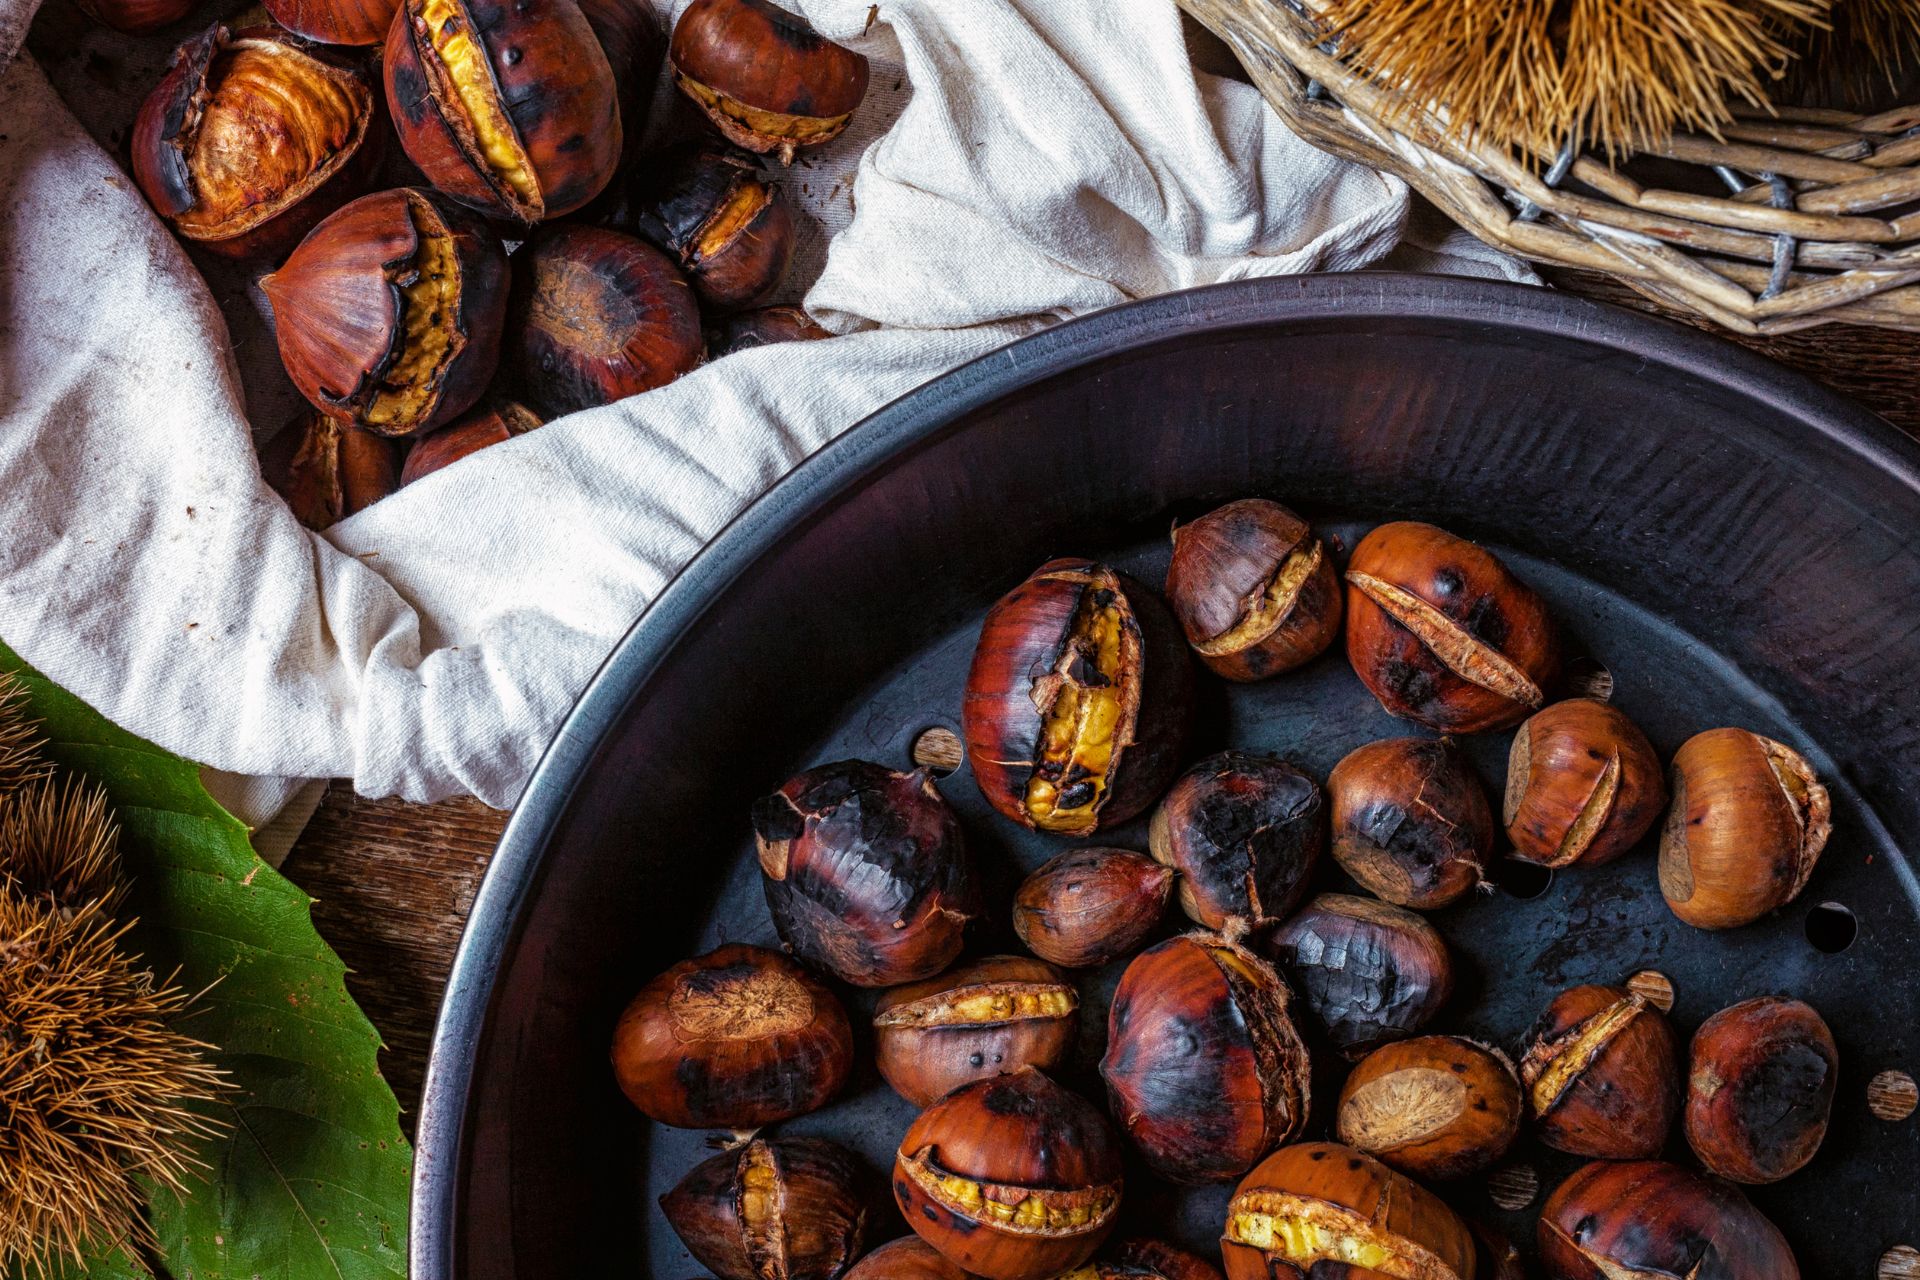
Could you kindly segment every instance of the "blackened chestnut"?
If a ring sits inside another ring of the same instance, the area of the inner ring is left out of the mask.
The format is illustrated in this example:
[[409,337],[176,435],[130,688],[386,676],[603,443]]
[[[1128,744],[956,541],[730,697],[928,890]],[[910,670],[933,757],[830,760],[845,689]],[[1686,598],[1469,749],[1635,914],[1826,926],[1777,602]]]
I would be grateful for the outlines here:
[[1510,750],[1503,820],[1516,857],[1550,867],[1601,865],[1622,855],[1646,834],[1665,807],[1667,798],[1662,766],[1646,736],[1621,711],[1604,702],[1582,698],[1559,701],[1534,714],[1520,726]]
[[1548,1197],[1537,1226],[1540,1259],[1551,1280],[1636,1280],[1641,1277],[1712,1277],[1716,1280],[1798,1280],[1800,1272],[1790,1248],[1780,1231],[1733,1185],[1658,1161],[1619,1163],[1596,1161],[1577,1170]]
[[1023,943],[1041,958],[1069,968],[1100,966],[1135,950],[1159,924],[1173,889],[1176,873],[1151,858],[1130,851],[1108,848],[1087,848],[1060,853],[1026,878],[1016,892],[1012,925]]
[[916,1235],[908,1235],[891,1241],[873,1250],[844,1274],[843,1280],[972,1280],[969,1276],[937,1250]]
[[309,529],[320,531],[392,494],[399,486],[400,461],[396,441],[351,427],[315,411],[302,414],[269,442],[260,455],[263,479],[284,499],[298,520]]
[[1343,595],[1333,561],[1304,520],[1280,504],[1258,498],[1231,502],[1173,531],[1173,550],[1166,581],[1166,597],[1190,644],[1210,670],[1230,680],[1253,681],[1297,667],[1324,652],[1340,632]]
[[1185,914],[1206,928],[1223,929],[1233,920],[1250,929],[1271,926],[1290,915],[1303,898],[1326,843],[1325,807],[1319,785],[1286,760],[1227,750],[1201,760],[1180,777],[1154,811],[1148,836],[1155,859],[1179,872],[1178,896]]
[[759,308],[723,318],[709,328],[707,339],[710,355],[715,358],[760,346],[793,341],[812,341],[834,337],[833,333],[818,324],[800,306],[771,306]]
[[1682,1085],[1676,1036],[1666,1018],[1639,994],[1622,988],[1587,985],[1568,989],[1554,999],[1530,1032],[1519,1070],[1538,1138],[1555,1149],[1590,1158],[1623,1160],[1644,1159],[1660,1152],[1680,1108]]
[[1836,1087],[1839,1054],[1831,1033],[1819,1013],[1803,1002],[1782,997],[1764,997],[1745,1001],[1718,1012],[1700,1026],[1691,1045],[1684,1128],[1690,1146],[1709,1170],[1735,1182],[1754,1184],[1776,1182],[1807,1165],[1825,1137]]
[[458,421],[417,438],[408,451],[400,477],[401,486],[412,483],[481,449],[525,433],[542,425],[542,419],[530,409],[516,401],[504,400],[477,409]]
[[660,1200],[664,1216],[690,1252],[720,1280],[834,1280],[858,1257],[865,1234],[868,1177],[856,1157],[839,1144],[818,1138],[756,1138],[710,1158],[695,1167]]
[[679,17],[671,37],[670,60],[674,81],[729,141],[754,152],[775,154],[789,164],[798,149],[823,145],[844,131],[866,92],[869,70],[866,58],[820,35],[805,19],[764,0],[695,0]]
[[1382,1046],[1357,1063],[1340,1092],[1336,1125],[1339,1139],[1411,1175],[1429,1179],[1453,1179],[1481,1171],[1503,1156],[1518,1136],[1525,1110],[1518,1074],[1503,1053],[1457,1036],[1423,1036]]
[[1419,915],[1372,899],[1340,894],[1321,894],[1271,934],[1269,944],[1282,969],[1337,1048],[1349,1058],[1358,1058],[1377,1045],[1413,1036],[1440,1010],[1452,992],[1452,959],[1439,934]]
[[713,141],[696,141],[673,148],[636,168],[622,228],[640,234],[676,258],[703,304],[713,311],[730,311],[751,305],[781,283],[793,255],[796,228],[791,207],[778,186],[765,178],[758,159],[748,152]]
[[1419,910],[1437,909],[1458,900],[1479,885],[1492,848],[1494,825],[1485,791],[1466,756],[1451,739],[1394,738],[1364,745],[1344,757],[1328,778],[1332,806],[1332,852],[1339,865],[1363,887],[1389,903]]
[[883,1078],[903,1097],[921,1109],[960,1085],[1030,1066],[1049,1071],[1059,1066],[1073,1050],[1078,1024],[1078,997],[1071,983],[1053,966],[1028,957],[998,956],[963,965],[937,977],[893,989],[880,999],[873,1018],[876,1064]]

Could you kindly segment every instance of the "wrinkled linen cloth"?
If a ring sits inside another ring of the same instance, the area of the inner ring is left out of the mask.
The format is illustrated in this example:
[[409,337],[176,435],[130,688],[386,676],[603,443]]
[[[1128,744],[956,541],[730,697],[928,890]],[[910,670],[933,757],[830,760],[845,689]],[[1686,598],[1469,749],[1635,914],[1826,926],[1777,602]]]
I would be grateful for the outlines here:
[[[215,769],[248,776],[219,789],[244,819],[263,821],[302,779],[350,776],[361,793],[426,801],[462,794],[510,806],[579,691],[651,598],[729,519],[807,455],[881,405],[950,368],[1053,323],[1156,293],[1246,276],[1359,268],[1381,260],[1404,236],[1410,197],[1400,181],[1331,158],[1291,135],[1249,86],[1194,71],[1172,0],[782,0],[873,60],[873,92],[848,136],[791,172],[787,186],[811,218],[798,269],[809,310],[839,337],[738,352],[652,393],[564,418],[435,474],[320,535],[305,531],[259,476],[254,439],[278,428],[290,400],[269,340],[234,285],[212,290],[98,140],[116,141],[181,30],[132,46],[148,61],[138,85],[99,88],[97,58],[48,51],[82,28],[72,15],[31,54],[19,49],[36,0],[0,0],[0,168],[0,485],[8,535],[0,541],[0,635],[29,661],[125,727]],[[1395,264],[1525,278],[1524,269],[1458,239]]]

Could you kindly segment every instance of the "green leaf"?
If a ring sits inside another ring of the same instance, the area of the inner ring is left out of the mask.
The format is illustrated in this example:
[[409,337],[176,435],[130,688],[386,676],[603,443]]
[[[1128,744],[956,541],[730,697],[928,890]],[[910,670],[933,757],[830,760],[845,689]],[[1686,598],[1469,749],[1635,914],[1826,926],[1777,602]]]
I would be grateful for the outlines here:
[[[308,897],[254,854],[244,825],[217,805],[203,788],[196,766],[123,731],[33,670],[0,643],[0,669],[19,674],[58,764],[83,772],[106,789],[122,831],[121,846],[133,888],[127,911],[140,917],[133,943],[161,975],[178,967],[178,984],[204,993],[179,1029],[219,1047],[218,1061],[235,1088],[217,1112],[230,1129],[199,1152],[210,1173],[184,1200],[163,1191],[153,1197],[151,1216],[172,1280],[404,1280],[411,1152],[399,1128],[397,1101],[378,1071],[379,1036],[344,988],[345,967],[313,928]],[[109,1262],[93,1273],[118,1278],[125,1271]]]

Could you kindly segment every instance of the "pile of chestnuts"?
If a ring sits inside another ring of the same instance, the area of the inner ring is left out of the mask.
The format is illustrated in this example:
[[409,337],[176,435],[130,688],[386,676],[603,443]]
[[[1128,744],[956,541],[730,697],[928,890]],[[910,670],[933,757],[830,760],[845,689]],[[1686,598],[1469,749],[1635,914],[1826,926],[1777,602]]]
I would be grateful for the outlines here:
[[[1579,876],[1628,859],[1689,926],[1733,929],[1793,900],[1813,872],[1832,821],[1828,795],[1802,754],[1744,728],[1715,728],[1684,743],[1666,771],[1648,736],[1608,700],[1563,696],[1562,637],[1544,601],[1491,552],[1428,524],[1387,523],[1361,538],[1341,570],[1338,545],[1276,502],[1236,501],[1177,529],[1164,594],[1105,563],[1069,556],[1046,562],[987,611],[958,708],[968,765],[989,811],[1060,845],[1000,902],[993,832],[968,833],[932,773],[852,759],[807,768],[751,806],[760,877],[780,952],[735,944],[678,964],[640,990],[613,1033],[614,1075],[635,1106],[661,1124],[737,1131],[661,1200],[664,1217],[695,1257],[722,1280],[1050,1280],[1337,1280],[1341,1276],[1463,1280],[1524,1275],[1521,1249],[1429,1188],[1488,1176],[1525,1138],[1584,1163],[1543,1201],[1530,1251],[1553,1280],[1655,1276],[1798,1280],[1791,1247],[1738,1188],[1788,1178],[1817,1157],[1835,1095],[1839,1051],[1818,1012],[1786,994],[1744,1000],[1706,1019],[1688,1042],[1644,980],[1540,991],[1538,1020],[1516,1044],[1485,1044],[1445,1026],[1464,979],[1431,911],[1466,920],[1501,856]],[[1350,666],[1387,710],[1431,732],[1364,743],[1321,778],[1272,754],[1191,749],[1198,667],[1239,682],[1271,678],[1313,661],[1343,636]],[[855,1043],[910,1111],[886,1172],[899,1220],[870,1212],[871,1168],[829,1140],[755,1131],[828,1104],[856,1074]],[[1216,1244],[1205,1257],[1129,1229],[1129,1203],[1165,1203],[1166,1184],[1222,1187]],[[1456,734],[1513,729],[1500,814]],[[972,953],[984,935],[1032,954]],[[783,139],[800,125],[740,115]]]

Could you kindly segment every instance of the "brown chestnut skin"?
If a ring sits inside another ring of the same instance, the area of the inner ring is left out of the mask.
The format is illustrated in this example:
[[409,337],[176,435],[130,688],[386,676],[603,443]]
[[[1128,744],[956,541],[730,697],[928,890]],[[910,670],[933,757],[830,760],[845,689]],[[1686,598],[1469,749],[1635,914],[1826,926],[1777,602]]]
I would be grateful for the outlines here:
[[1673,758],[1670,779],[1671,801],[1660,842],[1659,877],[1662,893],[1674,915],[1697,928],[1722,929],[1745,925],[1792,901],[1804,889],[1831,835],[1831,798],[1805,758],[1788,746],[1743,729],[1725,728],[1706,731],[1685,742]]
[[1369,898],[1340,894],[1321,894],[1271,934],[1268,944],[1281,969],[1336,1046],[1348,1058],[1358,1058],[1379,1045],[1413,1036],[1436,1015],[1453,991],[1452,962],[1442,937],[1418,914]]
[[1121,1144],[1098,1109],[1031,1067],[961,1087],[922,1112],[905,1133],[894,1165],[893,1190],[902,1215],[917,1234],[963,1271],[992,1280],[1044,1280],[1085,1263],[1115,1227],[1123,1191]]
[[262,478],[281,495],[302,525],[316,531],[322,530],[394,493],[400,485],[400,456],[395,441],[350,427],[316,412],[306,412],[286,427],[261,451]]
[[756,1138],[696,1165],[659,1203],[668,1222],[692,1254],[720,1280],[835,1280],[859,1255],[866,1228],[867,1174],[856,1157],[838,1143],[816,1138]]
[[1476,1244],[1477,1262],[1474,1280],[1529,1280],[1520,1253],[1511,1240],[1479,1220],[1469,1219],[1468,1225]]
[[378,45],[386,38],[399,0],[262,0],[267,12],[280,26],[309,40],[329,44],[361,46]]
[[1434,1180],[1461,1178],[1486,1168],[1505,1154],[1518,1136],[1525,1109],[1519,1080],[1513,1065],[1498,1051],[1457,1036],[1423,1036],[1382,1046],[1359,1061],[1340,1092],[1335,1128],[1342,1141],[1379,1158],[1410,1176]]
[[843,1280],[970,1280],[969,1275],[916,1235],[908,1235],[879,1246],[844,1273]]
[[506,400],[486,405],[455,422],[416,439],[409,450],[400,477],[400,485],[407,485],[486,447],[526,433],[543,425],[541,418],[530,409],[516,401]]
[[998,811],[1022,825],[1059,835],[1086,836],[1126,821],[1144,811],[1167,787],[1178,770],[1190,723],[1193,675],[1185,644],[1163,605],[1140,583],[1094,560],[1063,558],[1048,562],[988,610],[963,695],[962,720],[968,763],[984,796]]
[[1259,498],[1229,503],[1173,531],[1173,549],[1166,580],[1166,597],[1189,643],[1206,667],[1230,681],[1254,681],[1298,667],[1326,650],[1340,633],[1343,592],[1332,560],[1305,520],[1279,504]]
[[757,156],[717,141],[698,141],[671,148],[632,170],[631,193],[616,226],[641,235],[676,258],[703,305],[714,313],[749,307],[777,286],[786,274],[795,246],[795,223],[791,207],[777,185],[766,180]]
[[82,11],[94,20],[123,33],[134,35],[146,35],[181,21],[198,8],[198,0],[75,0]]
[[1699,1027],[1691,1044],[1684,1128],[1690,1147],[1709,1170],[1732,1181],[1756,1185],[1778,1181],[1803,1168],[1816,1154],[1827,1130],[1837,1080],[1839,1051],[1823,1018],[1806,1003],[1783,997],[1764,997],[1745,1001],[1718,1012]]
[[665,59],[667,35],[647,0],[576,0],[605,55],[612,74],[622,126],[623,163],[631,160],[645,131],[654,89]]
[[1327,782],[1332,804],[1332,852],[1337,863],[1363,887],[1389,903],[1418,910],[1434,910],[1457,901],[1478,886],[1492,849],[1494,825],[1486,793],[1463,751],[1449,739],[1394,738],[1367,744],[1348,754],[1334,769]]
[[997,956],[959,966],[938,977],[889,990],[877,1004],[873,1020],[876,1066],[890,1087],[920,1109],[959,1086],[1028,1066],[1052,1071],[1069,1058],[1078,1030],[1078,997],[1071,983],[1053,966],[1028,957]]
[[1510,748],[1503,820],[1515,857],[1549,867],[1602,865],[1623,855],[1649,831],[1667,804],[1664,770],[1645,734],[1616,708],[1604,702],[1582,698],[1554,703],[1524,721]]
[[620,1087],[639,1110],[660,1123],[683,1128],[751,1129],[814,1111],[841,1089],[852,1061],[852,1030],[843,1006],[828,988],[786,956],[761,948],[734,943],[673,966],[642,988],[622,1013],[614,1034],[612,1060]]
[[792,341],[812,341],[835,337],[833,333],[818,324],[800,306],[772,306],[759,308],[724,318],[709,327],[707,338],[709,353],[714,358],[761,346]]
[[1538,1139],[1557,1150],[1596,1159],[1630,1160],[1647,1158],[1660,1152],[1680,1108],[1683,1087],[1676,1036],[1664,1015],[1638,994],[1622,988],[1588,985],[1568,989],[1555,998],[1531,1030],[1519,1070]]
[[[1422,1280],[1473,1280],[1477,1251],[1468,1227],[1447,1205],[1416,1183],[1363,1152],[1336,1143],[1307,1143],[1284,1147],[1267,1157],[1241,1181],[1229,1205],[1220,1246],[1228,1280],[1320,1280],[1324,1277],[1382,1275]],[[1342,1272],[1321,1265],[1345,1263],[1353,1269]]]
[[1218,1268],[1200,1256],[1166,1242],[1146,1237],[1134,1237],[1108,1242],[1088,1266],[1070,1274],[1077,1280],[1224,1280]]
[[1195,933],[1168,940],[1138,955],[1123,973],[1110,1006],[1108,1046],[1099,1068],[1108,1088],[1111,1112],[1153,1171],[1173,1181],[1192,1184],[1226,1181],[1243,1173],[1266,1152],[1298,1133],[1308,1118],[1310,1073],[1308,1054],[1289,1017],[1289,990],[1271,966],[1248,950],[1213,933]]
[[1538,1222],[1537,1237],[1541,1263],[1550,1280],[1619,1280],[1626,1277],[1711,1277],[1715,1280],[1798,1280],[1801,1271],[1782,1233],[1734,1185],[1660,1161],[1619,1162],[1595,1161],[1579,1169],[1549,1195]]
[[1178,895],[1184,913],[1204,927],[1221,930],[1234,920],[1249,928],[1267,927],[1289,916],[1303,899],[1326,844],[1325,804],[1319,785],[1286,760],[1227,750],[1199,761],[1178,779],[1152,814],[1148,844],[1155,859],[1179,872]]
[[962,949],[964,926],[978,914],[977,887],[958,821],[924,770],[899,773],[869,762],[845,761],[810,768],[755,804],[751,816],[768,904],[779,934],[797,957],[856,986],[877,987],[918,981],[946,970]]
[[1015,894],[1012,925],[1023,943],[1039,957],[1070,969],[1101,966],[1136,950],[1163,918],[1176,878],[1173,870],[1142,854],[1111,848],[1086,848],[1060,853],[1026,878]]
[[1355,546],[1347,568],[1346,645],[1352,668],[1388,712],[1445,733],[1474,733],[1509,727],[1542,707],[1561,670],[1558,631],[1542,600],[1487,550],[1429,524],[1399,521],[1375,528]]
[[703,112],[726,139],[753,152],[776,155],[783,164],[791,162],[797,150],[822,145],[843,132],[866,93],[869,70],[866,58],[820,35],[804,19],[765,0],[695,0],[679,17],[671,37],[670,60],[674,82]]

